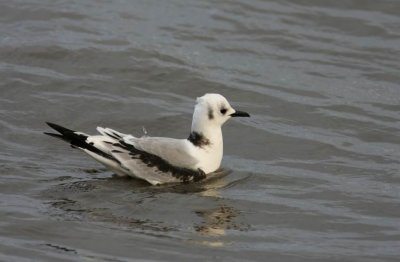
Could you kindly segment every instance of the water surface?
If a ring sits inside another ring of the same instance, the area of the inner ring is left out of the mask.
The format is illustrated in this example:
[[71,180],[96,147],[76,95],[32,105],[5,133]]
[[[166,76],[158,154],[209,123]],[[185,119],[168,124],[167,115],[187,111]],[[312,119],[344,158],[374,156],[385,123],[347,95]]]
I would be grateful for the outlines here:
[[[84,1],[14,0],[0,3],[0,169],[0,216],[0,260],[5,261],[266,261],[397,261],[400,254],[400,76],[400,2],[391,0],[316,1],[282,0],[258,1],[251,0],[217,1]],[[88,157],[60,142],[43,135],[48,129],[43,122],[50,121],[88,133],[94,132],[96,126],[111,127],[126,133],[141,134],[143,125],[152,136],[188,137],[195,98],[207,92],[217,92],[227,97],[234,107],[251,113],[252,118],[230,121],[224,128],[225,158],[222,166],[232,171],[229,175],[209,182],[192,185],[152,187],[141,181],[117,178]]]

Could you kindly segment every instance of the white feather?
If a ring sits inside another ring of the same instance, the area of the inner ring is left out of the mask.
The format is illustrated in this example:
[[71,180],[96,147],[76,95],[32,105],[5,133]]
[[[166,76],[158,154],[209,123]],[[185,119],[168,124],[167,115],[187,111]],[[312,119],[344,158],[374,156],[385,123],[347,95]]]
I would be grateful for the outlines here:
[[[223,150],[223,142],[221,126],[226,122],[235,111],[223,96],[216,94],[207,94],[197,99],[197,101],[194,112],[191,132],[201,135],[204,139],[203,144],[197,144],[193,141],[186,139],[178,139],[159,137],[150,137],[146,135],[139,138],[131,135],[125,134],[109,128],[97,127],[97,130],[101,135],[89,136],[85,141],[104,153],[98,154],[87,149],[81,149],[85,152],[117,174],[123,176],[127,175],[139,178],[147,181],[153,185],[174,182],[182,182],[181,178],[171,171],[176,169],[171,168],[166,171],[161,166],[167,164],[179,170],[184,169],[194,173],[200,170],[207,174],[211,173],[219,168],[222,160]],[[162,164],[160,165],[149,163],[149,158],[155,159]],[[221,113],[221,108],[226,109],[226,113]]]

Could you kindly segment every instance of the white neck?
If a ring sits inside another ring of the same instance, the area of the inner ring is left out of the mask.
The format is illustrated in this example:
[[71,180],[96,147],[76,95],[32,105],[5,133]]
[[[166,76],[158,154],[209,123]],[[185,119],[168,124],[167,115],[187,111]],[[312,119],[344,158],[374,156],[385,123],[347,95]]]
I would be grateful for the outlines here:
[[209,173],[217,170],[220,166],[222,160],[223,152],[223,139],[221,126],[217,124],[213,124],[208,118],[206,113],[199,112],[198,108],[196,108],[193,116],[192,129],[191,128],[192,134],[196,133],[201,136],[204,141],[203,145],[195,145],[198,156],[200,160],[198,167],[202,169],[205,173]]

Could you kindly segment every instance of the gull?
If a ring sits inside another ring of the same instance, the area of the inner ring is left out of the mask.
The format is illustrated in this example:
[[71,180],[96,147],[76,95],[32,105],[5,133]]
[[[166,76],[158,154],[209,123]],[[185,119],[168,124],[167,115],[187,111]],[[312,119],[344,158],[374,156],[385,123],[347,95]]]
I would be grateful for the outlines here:
[[248,113],[233,109],[225,97],[219,94],[206,94],[197,98],[194,110],[190,134],[187,139],[178,139],[163,137],[152,137],[147,135],[147,131],[143,129],[145,134],[141,137],[125,134],[109,128],[97,127],[98,135],[91,135],[71,130],[56,124],[47,122],[49,126],[59,133],[43,133],[61,139],[69,143],[74,148],[80,149],[101,163],[118,176],[128,176],[138,178],[146,181],[153,185],[159,185],[167,183],[184,183],[200,181],[212,175],[220,166],[223,156],[223,146],[222,125],[232,117],[250,117]]

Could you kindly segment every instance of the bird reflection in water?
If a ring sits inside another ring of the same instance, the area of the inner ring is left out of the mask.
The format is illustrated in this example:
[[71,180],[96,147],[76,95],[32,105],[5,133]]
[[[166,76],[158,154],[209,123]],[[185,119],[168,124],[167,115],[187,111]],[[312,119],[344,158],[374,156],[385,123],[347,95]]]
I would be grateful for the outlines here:
[[227,205],[227,203],[221,195],[221,190],[230,186],[234,182],[228,182],[224,177],[231,172],[229,171],[218,170],[221,172],[220,176],[204,185],[203,188],[205,190],[198,193],[202,196],[212,198],[218,203],[217,207],[209,209],[196,210],[195,213],[204,220],[202,223],[195,226],[195,230],[203,237],[208,238],[206,239],[195,242],[204,245],[216,247],[222,247],[226,244],[222,238],[226,233],[227,230],[242,230],[246,228],[245,225],[236,222],[239,212],[232,207]]
[[[221,195],[224,189],[231,187],[244,179],[232,180],[231,176],[226,176],[231,172],[220,170],[215,176],[202,182],[194,183],[150,187],[143,182],[132,179],[101,177],[95,179],[72,181],[65,180],[52,182],[59,182],[54,187],[43,194],[53,209],[49,210],[54,215],[63,217],[67,219],[72,219],[107,222],[123,226],[129,229],[138,230],[142,233],[147,234],[176,231],[185,230],[181,228],[177,228],[168,221],[168,217],[175,211],[171,210],[171,214],[166,214],[166,219],[161,221],[154,220],[155,214],[162,214],[162,210],[168,211],[167,206],[170,200],[179,200],[185,206],[179,206],[184,210],[197,215],[202,221],[195,223],[189,219],[185,221],[185,216],[181,217],[181,222],[194,229],[195,235],[189,238],[191,243],[216,247],[221,247],[227,244],[226,237],[227,230],[247,230],[247,225],[236,222],[240,217],[240,212],[230,205],[228,200]],[[190,195],[189,199],[199,198],[199,206],[190,209],[191,201],[185,202],[179,195]],[[155,211],[146,214],[140,213],[144,206]],[[134,192],[130,191],[134,187]],[[167,201],[164,196],[168,196]]]

